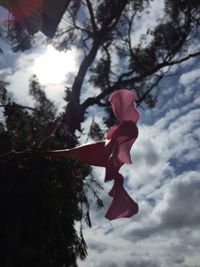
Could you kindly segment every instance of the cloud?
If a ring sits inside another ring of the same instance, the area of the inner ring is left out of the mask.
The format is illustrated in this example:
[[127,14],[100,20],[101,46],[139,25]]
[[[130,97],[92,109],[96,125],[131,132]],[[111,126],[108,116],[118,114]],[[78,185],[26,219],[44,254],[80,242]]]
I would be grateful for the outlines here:
[[108,247],[109,246],[104,243],[99,241],[97,241],[93,239],[89,239],[87,242],[87,245],[91,247],[89,248],[97,251],[100,253],[103,253]]
[[111,261],[104,261],[99,264],[97,262],[97,267],[105,267],[103,266],[112,267],[118,267],[118,266],[115,262]]
[[118,265],[121,263],[115,263],[115,262],[111,260],[106,260],[108,261],[104,261],[99,264],[95,265],[95,267],[120,267],[118,266],[123,267],[158,267],[160,266],[156,263],[152,261],[143,261],[145,260],[137,261],[127,261],[121,265]]
[[169,230],[172,231],[180,230],[182,228],[190,228],[199,227],[200,221],[200,208],[197,204],[200,197],[200,190],[199,192],[200,181],[199,174],[196,170],[191,172],[186,172],[170,181],[164,186],[162,186],[162,199],[153,208],[147,219],[139,226],[125,232],[124,237],[133,240],[139,240],[143,239],[148,238],[153,235],[156,235],[161,232],[166,235]]
[[[125,185],[129,193],[139,204],[140,211],[136,216],[130,219],[123,219],[110,222],[102,217],[106,212],[91,210],[91,217],[94,226],[90,229],[84,228],[86,243],[89,238],[89,255],[85,262],[79,262],[80,267],[91,266],[119,266],[123,267],[130,266],[146,266],[198,267],[200,258],[197,249],[200,244],[200,209],[198,204],[200,197],[199,189],[200,185],[199,169],[200,171],[200,156],[199,152],[200,136],[200,108],[198,100],[199,94],[197,84],[191,83],[184,87],[179,82],[177,78],[177,84],[173,83],[170,87],[165,90],[166,104],[161,108],[163,101],[161,94],[157,110],[143,112],[142,117],[147,118],[139,124],[139,137],[132,149],[132,155],[133,165],[125,166],[120,170],[125,175]],[[99,193],[105,201],[105,206],[109,206],[108,188],[111,188],[111,184],[105,184],[105,191]],[[94,171],[94,175],[103,180],[103,175],[99,177],[99,170]],[[90,241],[95,239],[95,245]]]
[[161,221],[161,225],[164,227],[174,228],[175,229],[185,227],[198,227],[200,224],[200,206],[197,204],[200,198],[200,190],[199,192],[200,184],[200,178],[198,172],[192,171],[194,172],[184,173],[179,177],[175,179],[170,186],[170,188],[164,196],[164,200],[159,205],[166,207],[161,209],[161,214],[160,212]]
[[182,85],[186,86],[190,84],[195,82],[196,83],[198,82],[200,78],[199,74],[200,70],[200,68],[195,68],[197,69],[192,70],[181,75],[180,80],[179,80]]
[[151,261],[147,261],[141,260],[143,261],[129,261],[125,263],[124,267],[134,267],[132,266],[137,267],[159,267],[159,264],[155,262]]
[[[34,73],[34,61],[40,54],[37,49],[29,52],[23,53],[13,53],[7,49],[2,57],[2,64],[3,68],[0,71],[0,78],[10,83],[8,87],[7,86],[8,92],[12,94],[12,98],[19,104],[33,106],[33,98],[29,94],[29,81]],[[65,84],[49,84],[48,86],[42,87],[50,100],[53,101],[61,112],[66,103],[63,98],[64,98]]]

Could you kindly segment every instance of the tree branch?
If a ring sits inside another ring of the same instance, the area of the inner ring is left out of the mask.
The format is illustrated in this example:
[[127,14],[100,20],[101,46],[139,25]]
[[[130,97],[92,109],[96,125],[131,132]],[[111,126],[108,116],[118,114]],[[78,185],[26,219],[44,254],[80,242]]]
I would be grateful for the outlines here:
[[105,24],[107,26],[103,26],[102,29],[96,32],[93,37],[94,39],[91,50],[90,50],[89,54],[85,57],[80,66],[72,87],[72,93],[74,97],[76,102],[79,102],[80,94],[83,82],[88,69],[92,63],[95,58],[97,53],[100,46],[104,40],[107,33],[111,31],[118,21],[123,11],[126,4],[127,4],[128,0],[124,1],[123,0],[123,4],[121,4],[115,12],[113,12],[112,16],[109,17]]
[[93,11],[92,5],[90,1],[91,0],[86,0],[87,5],[91,20],[91,22],[94,33],[97,32],[97,27],[95,21],[95,19]]
[[111,16],[104,22],[104,25],[102,29],[103,31],[107,30],[111,31],[117,24],[119,20],[124,9],[128,2],[128,0],[122,0],[124,1],[119,1],[116,6],[115,4],[113,7],[113,12],[111,12]]
[[[112,87],[108,88],[107,88],[97,96],[95,97],[91,97],[84,101],[81,105],[84,110],[88,108],[90,106],[96,104],[98,105],[102,99],[103,99],[111,93],[120,88],[121,87],[126,87],[130,84],[131,84],[142,81],[143,80],[149,76],[155,73],[163,68],[168,66],[172,66],[183,62],[188,60],[189,59],[200,55],[200,51],[198,51],[180,59],[168,62],[163,62],[153,67],[152,69],[148,70],[144,73],[142,75],[136,76],[126,80],[122,80],[122,78],[124,74],[122,74],[118,80]],[[129,75],[129,72],[126,74]],[[150,92],[151,91],[147,92],[150,93]]]
[[77,100],[79,100],[80,94],[81,89],[83,82],[84,79],[88,69],[92,63],[94,59],[95,58],[100,45],[99,42],[99,40],[94,40],[92,47],[88,55],[85,57],[80,66],[77,74],[72,87],[72,93],[76,99]]
[[2,154],[0,154],[0,164],[6,163],[6,162],[10,161],[14,162],[18,160],[32,160],[38,157],[42,157],[52,159],[66,158],[70,158],[70,149],[56,150],[45,151],[41,150],[34,150],[26,149],[28,150],[21,151],[17,151],[13,150],[9,152]]
[[200,55],[200,51],[190,54],[189,55],[178,60],[172,61],[167,64],[167,66],[169,66],[181,63],[188,60],[189,59]]
[[[14,105],[23,109],[27,109],[31,110],[36,111],[36,109],[28,106],[24,106],[17,104]],[[0,105],[0,108],[4,108],[8,105],[5,104],[4,105]]]
[[86,29],[81,27],[76,24],[76,22],[75,18],[72,13],[72,12],[69,11],[71,10],[67,10],[67,11],[70,15],[71,16],[73,25],[75,29],[79,30],[88,34],[89,35],[91,35],[90,31],[86,30]]
[[104,49],[107,56],[108,61],[107,62],[107,66],[106,71],[107,69],[106,76],[106,83],[108,88],[110,88],[111,85],[110,84],[109,76],[111,64],[111,59],[110,54],[106,45],[103,45],[103,49]]
[[150,88],[141,96],[140,95],[138,102],[137,100],[137,104],[139,104],[145,100],[145,99],[148,95],[154,88],[154,87],[158,85],[161,79],[163,78],[164,74],[160,74],[162,75],[159,75],[155,82],[151,84]]

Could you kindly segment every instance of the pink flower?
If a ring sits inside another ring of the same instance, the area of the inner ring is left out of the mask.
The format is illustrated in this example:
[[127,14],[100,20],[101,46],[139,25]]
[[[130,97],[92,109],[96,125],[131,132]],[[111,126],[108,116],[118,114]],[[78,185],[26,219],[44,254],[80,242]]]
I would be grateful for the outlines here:
[[140,115],[134,104],[136,97],[135,93],[124,89],[116,91],[112,94],[109,100],[111,102],[112,108],[117,120],[117,125],[109,130],[107,134],[107,141],[101,141],[96,143],[83,145],[78,147],[63,151],[64,154],[72,158],[77,159],[87,164],[97,166],[106,167],[105,182],[114,179],[114,184],[112,189],[109,194],[113,199],[111,204],[105,216],[107,219],[111,220],[124,217],[130,217],[138,212],[138,207],[137,203],[133,201],[123,187],[123,176],[119,173],[119,169],[125,164],[132,164],[131,160],[130,151],[133,144],[138,136],[138,129],[136,124],[140,117]]
[[114,179],[114,184],[112,189],[109,194],[113,199],[111,204],[105,216],[107,219],[111,220],[124,217],[130,217],[138,212],[138,207],[137,203],[133,201],[125,190],[123,186],[123,181],[124,179],[122,175],[118,173],[122,165],[126,163],[128,164],[132,163],[131,160],[130,151],[133,144],[138,136],[138,129],[136,124],[140,117],[140,115],[134,104],[137,97],[134,93],[125,89],[123,89],[113,93],[109,99],[111,103],[113,111],[118,121],[118,125],[113,128],[107,133],[107,137],[110,141],[106,144],[105,148],[109,153],[109,159],[106,166],[106,172],[105,181],[109,180]]

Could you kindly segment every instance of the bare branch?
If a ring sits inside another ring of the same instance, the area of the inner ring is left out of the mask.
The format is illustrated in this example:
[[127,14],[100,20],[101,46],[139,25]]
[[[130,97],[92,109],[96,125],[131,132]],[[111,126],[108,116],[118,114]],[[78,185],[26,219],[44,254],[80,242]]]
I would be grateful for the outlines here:
[[190,54],[189,55],[178,60],[171,61],[165,62],[160,63],[156,65],[151,69],[148,70],[142,74],[126,80],[121,81],[121,85],[123,86],[127,86],[130,83],[139,82],[143,80],[147,77],[155,73],[165,67],[172,66],[183,62],[188,60],[189,59],[200,55],[200,51],[198,51],[198,52]]
[[81,88],[87,71],[89,67],[92,63],[94,59],[95,58],[100,45],[99,42],[100,41],[94,40],[92,47],[89,53],[83,60],[79,68],[79,70],[74,81],[72,88],[72,92],[74,96],[75,96],[77,101],[79,100]]
[[75,18],[72,13],[72,11],[71,13],[69,9],[68,12],[70,15],[71,16],[73,25],[75,29],[79,30],[88,34],[89,35],[91,35],[91,32],[87,30],[86,29],[81,27],[76,24],[76,22]]
[[107,22],[106,27],[108,27],[108,29],[112,30],[117,24],[119,20],[124,9],[128,2],[128,0],[123,0],[125,1],[121,1],[120,5],[118,4],[115,9],[115,13],[114,11]]
[[90,1],[91,0],[86,0],[87,5],[91,20],[91,22],[93,29],[94,33],[97,32],[97,27],[95,21],[95,17],[93,11],[92,5]]
[[111,64],[111,59],[110,54],[107,47],[105,46],[107,45],[103,45],[103,47],[106,53],[108,60],[108,67],[107,65],[108,69],[107,67],[106,79],[106,83],[108,88],[110,88],[111,87],[109,77],[110,70]]
[[[126,87],[130,84],[131,84],[142,81],[143,80],[149,76],[164,68],[164,67],[171,66],[181,63],[188,60],[189,59],[200,55],[200,51],[198,51],[180,59],[168,62],[163,62],[153,67],[152,69],[148,70],[144,73],[142,75],[136,76],[126,80],[122,80],[121,77],[124,77],[125,74],[122,74],[120,78],[112,87],[108,88],[107,88],[97,96],[95,97],[91,97],[84,101],[81,105],[84,110],[88,108],[90,106],[95,104],[100,105],[100,101],[109,95],[109,94],[118,89],[121,87]],[[156,84],[152,87],[152,89],[147,93],[151,93],[150,92]],[[159,78],[158,83],[160,80]],[[126,74],[129,75],[129,73]]]
[[98,50],[104,40],[105,36],[110,32],[117,23],[120,18],[122,11],[123,13],[124,8],[128,1],[129,0],[125,0],[123,4],[121,4],[118,8],[109,18],[105,25],[107,26],[103,26],[101,30],[100,30],[94,34],[93,38],[93,43],[90,51],[86,57],[85,57],[80,66],[72,87],[72,93],[76,99],[76,102],[79,101],[80,94],[83,82],[88,69],[92,63],[96,56]]
[[145,100],[145,99],[149,94],[159,83],[164,76],[164,72],[163,74],[157,76],[157,78],[155,82],[151,84],[151,85],[147,91],[141,96],[139,96],[139,101],[138,99],[137,104],[139,104]]
[[167,66],[169,66],[181,63],[190,59],[191,58],[193,58],[200,55],[200,51],[190,54],[189,55],[178,60],[172,61],[167,64]]

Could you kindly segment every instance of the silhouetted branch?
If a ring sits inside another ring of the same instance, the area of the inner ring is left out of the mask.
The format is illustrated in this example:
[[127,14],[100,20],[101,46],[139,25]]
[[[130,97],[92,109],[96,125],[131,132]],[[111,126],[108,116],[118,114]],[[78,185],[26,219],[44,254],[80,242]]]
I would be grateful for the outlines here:
[[84,79],[88,69],[92,63],[96,56],[98,50],[104,40],[105,36],[111,31],[118,21],[124,8],[128,1],[123,1],[123,4],[120,5],[107,20],[105,24],[102,28],[102,29],[97,32],[94,34],[94,38],[92,46],[89,53],[88,54],[83,60],[80,66],[72,87],[72,94],[76,97],[76,101],[79,101],[80,93]]
[[137,102],[137,104],[139,104],[145,100],[145,99],[149,94],[159,83],[164,76],[164,74],[160,74],[162,75],[158,75],[156,81],[153,83],[151,85],[147,91],[146,89],[146,92],[141,96],[139,96],[139,98]]
[[[122,77],[128,76],[132,71],[122,74],[119,79],[112,87],[108,88],[107,88],[97,96],[95,97],[91,97],[84,101],[81,105],[84,108],[82,109],[86,109],[90,106],[96,104],[101,106],[100,101],[109,95],[109,94],[122,87],[122,88],[134,83],[139,82],[150,76],[160,70],[168,66],[172,66],[183,62],[188,60],[189,59],[200,55],[200,51],[188,55],[178,60],[171,61],[167,62],[163,62],[159,64],[158,64],[151,69],[148,70],[144,73],[140,75],[130,78],[131,79],[122,80]],[[153,90],[154,86],[154,85],[148,90],[148,94]],[[159,78],[158,82],[161,80]],[[156,85],[159,83],[154,84]]]
[[[27,109],[35,111],[38,109],[30,107],[29,106],[25,106],[17,104],[14,105],[23,109]],[[4,105],[0,105],[0,107],[4,108],[8,105],[5,104]]]
[[90,1],[91,0],[86,0],[87,5],[91,20],[91,22],[94,33],[97,32],[97,28],[95,20],[95,17],[93,11],[92,5]]

